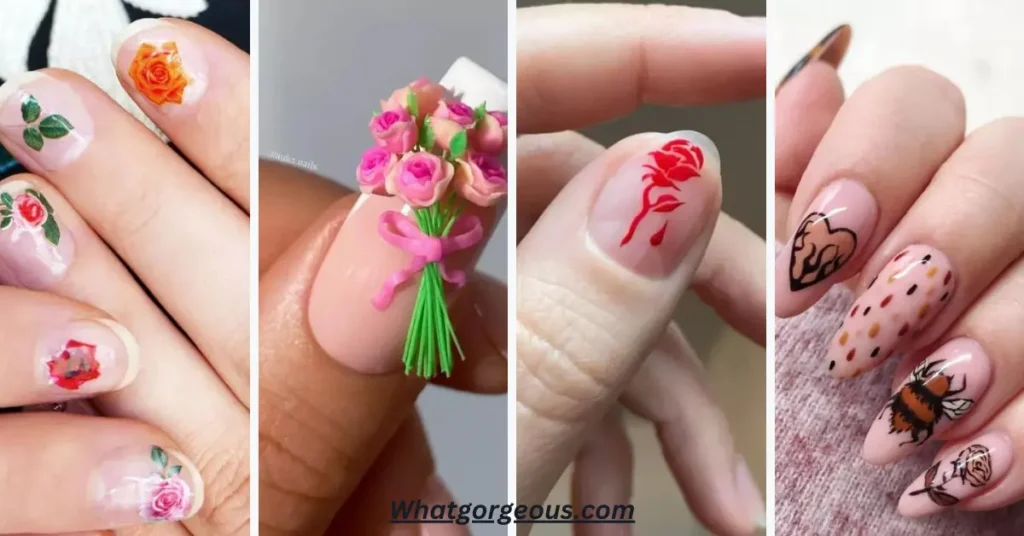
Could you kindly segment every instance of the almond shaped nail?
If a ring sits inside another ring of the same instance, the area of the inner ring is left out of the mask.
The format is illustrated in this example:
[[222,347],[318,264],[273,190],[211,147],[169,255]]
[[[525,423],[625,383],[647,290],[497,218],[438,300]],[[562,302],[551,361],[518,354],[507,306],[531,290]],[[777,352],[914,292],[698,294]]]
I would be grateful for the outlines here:
[[991,371],[990,361],[979,343],[971,339],[961,338],[948,342],[923,361],[901,385],[886,403],[870,428],[863,449],[863,459],[874,464],[886,464],[910,455],[919,446],[950,427],[971,410],[989,386]]
[[12,180],[0,184],[0,283],[35,290],[46,290],[62,279],[71,265],[75,250],[73,238],[64,226],[46,196],[30,182],[22,180]]
[[842,325],[833,338],[826,360],[828,368],[833,377],[840,379],[854,377],[877,366],[890,357],[906,350],[918,333],[928,325],[948,302],[956,286],[956,277],[951,264],[946,256],[932,246],[912,245],[897,254],[879,273],[845,316]]

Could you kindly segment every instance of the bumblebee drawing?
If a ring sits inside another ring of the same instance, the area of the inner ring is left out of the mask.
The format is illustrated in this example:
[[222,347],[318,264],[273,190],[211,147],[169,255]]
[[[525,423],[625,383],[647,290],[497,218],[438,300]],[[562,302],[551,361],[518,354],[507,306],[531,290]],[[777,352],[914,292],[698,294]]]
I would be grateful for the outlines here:
[[[910,378],[891,398],[887,406],[890,410],[890,433],[910,433],[910,439],[899,444],[921,444],[931,437],[935,426],[944,417],[950,420],[956,420],[968,411],[974,404],[973,400],[965,398],[953,398],[966,389],[966,378],[961,378],[961,387],[953,389],[954,376],[943,373],[942,365],[946,360],[938,360],[930,363],[922,363],[915,369]],[[885,416],[883,411],[879,418]]]

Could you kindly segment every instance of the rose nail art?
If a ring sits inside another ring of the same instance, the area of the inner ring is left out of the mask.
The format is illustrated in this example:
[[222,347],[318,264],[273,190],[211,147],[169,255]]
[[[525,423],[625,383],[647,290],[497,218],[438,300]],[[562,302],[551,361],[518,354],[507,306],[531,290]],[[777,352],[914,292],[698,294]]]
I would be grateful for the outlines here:
[[144,19],[131,24],[127,30],[128,34],[116,50],[115,63],[127,86],[158,109],[166,111],[177,107],[186,106],[199,100],[205,92],[207,84],[207,66],[202,52],[189,41],[172,25],[158,20]]
[[898,510],[904,516],[915,517],[936,513],[943,508],[955,505],[964,500],[978,495],[997,482],[1009,470],[1012,460],[1012,451],[1009,439],[1002,432],[993,432],[977,438],[959,449],[949,451],[947,455],[941,457],[909,486],[899,501]]
[[77,320],[46,334],[38,344],[37,354],[39,358],[40,382],[50,388],[40,393],[40,401],[67,398],[117,390],[133,381],[138,371],[138,347],[134,338],[124,326],[110,320]]
[[644,276],[665,277],[674,271],[702,230],[707,210],[713,206],[717,192],[717,179],[707,180],[719,173],[718,153],[712,142],[700,133],[688,132],[666,136],[651,149],[625,162],[606,183],[598,196],[588,222],[589,235],[603,251],[625,267]]
[[105,519],[112,523],[121,524],[165,522],[179,521],[193,516],[200,508],[203,498],[203,485],[198,473],[190,462],[179,453],[156,446],[152,446],[147,450],[120,451],[106,461],[94,472],[91,484],[92,498]]
[[51,170],[66,166],[77,158],[89,144],[93,134],[93,123],[83,103],[74,91],[58,79],[39,72],[30,72],[8,82],[0,90],[0,132],[7,147],[16,152],[23,162],[33,162],[44,169]]
[[776,314],[782,317],[791,316],[807,308],[824,295],[833,283],[843,279],[843,269],[859,254],[870,237],[876,223],[878,213],[877,204],[868,190],[856,180],[840,179],[829,185],[815,199],[796,229],[793,236],[776,260]]
[[52,205],[44,194],[27,181],[16,180],[5,183],[0,189],[0,283],[32,289],[46,289],[61,279],[67,271],[74,254],[73,240],[61,224]]
[[878,365],[891,356],[905,350],[911,341],[939,312],[948,302],[955,288],[956,280],[951,264],[941,252],[929,246],[913,245],[896,255],[882,270],[850,310],[836,334],[827,357],[828,369],[835,378],[854,377]]
[[910,454],[913,449],[949,427],[973,408],[976,402],[988,387],[990,379],[990,363],[982,347],[974,340],[964,338],[950,341],[922,362],[888,400],[871,427],[864,445],[863,456],[869,462],[879,464],[889,463]]
[[789,70],[778,85],[776,92],[811,62],[819,60],[825,61],[833,65],[833,67],[838,67],[846,53],[852,33],[851,26],[844,24],[831,31],[823,38]]

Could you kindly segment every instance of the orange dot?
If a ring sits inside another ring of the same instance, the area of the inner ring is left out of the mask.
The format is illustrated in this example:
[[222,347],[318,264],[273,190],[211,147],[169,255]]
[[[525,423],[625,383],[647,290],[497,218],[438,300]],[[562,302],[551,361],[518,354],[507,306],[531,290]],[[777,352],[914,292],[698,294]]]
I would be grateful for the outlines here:
[[875,338],[879,331],[880,327],[879,323],[874,323],[870,328],[868,333],[871,338]]
[[918,313],[918,318],[922,318],[928,313],[929,309],[929,304],[923,304],[920,309]]
[[845,345],[848,340],[849,336],[848,332],[843,332],[840,337],[839,339],[839,343],[841,346]]
[[927,277],[931,278],[932,277],[936,274],[938,270],[938,266],[932,266],[926,273]]

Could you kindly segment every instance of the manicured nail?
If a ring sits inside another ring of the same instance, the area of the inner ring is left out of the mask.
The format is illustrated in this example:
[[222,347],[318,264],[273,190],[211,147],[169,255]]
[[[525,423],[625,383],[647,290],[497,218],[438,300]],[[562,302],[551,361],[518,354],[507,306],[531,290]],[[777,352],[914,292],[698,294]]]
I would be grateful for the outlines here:
[[718,150],[710,139],[697,132],[688,131],[664,135],[653,139],[649,147],[623,163],[604,184],[591,211],[587,224],[588,234],[593,243],[618,264],[639,275],[654,278],[665,278],[675,271],[710,221],[715,221],[710,212],[717,209],[717,200],[720,193],[720,165]]
[[75,248],[73,239],[61,223],[45,195],[26,180],[14,180],[0,184],[0,284],[36,290],[48,289],[63,278],[73,260]]
[[737,498],[746,509],[757,528],[762,529],[766,528],[766,519],[765,504],[760,491],[746,462],[742,459],[738,462],[735,476],[736,482]]
[[182,32],[174,25],[158,19],[141,19],[130,24],[119,37],[113,49],[113,61],[118,75],[138,103],[166,113],[188,107],[202,97],[208,85],[208,66],[201,49],[184,36]]
[[880,272],[846,315],[827,356],[828,367],[833,377],[840,379],[856,376],[876,366],[893,355],[904,351],[913,339],[939,312],[948,302],[955,288],[956,278],[951,264],[943,253],[930,246],[912,245],[897,254]]
[[847,24],[842,24],[830,32],[823,38],[789,70],[778,85],[776,91],[800,72],[805,66],[814,61],[820,60],[828,63],[837,68],[844,58],[852,36],[852,28]]
[[932,514],[982,493],[1000,480],[1008,471],[1012,463],[1012,443],[1004,432],[992,432],[979,437],[956,450],[949,450],[910,485],[899,501],[898,510],[903,516],[916,517]]
[[961,338],[946,343],[919,365],[886,403],[868,433],[863,450],[863,457],[868,462],[881,465],[898,460],[914,452],[917,447],[948,428],[972,409],[989,385],[991,370],[990,361],[980,344],[971,339]]
[[93,122],[83,102],[71,88],[56,78],[40,72],[29,72],[12,79],[0,87],[0,132],[5,146],[23,162],[30,162],[46,170],[54,170],[65,166],[77,159],[93,138]]
[[40,360],[38,382],[48,388],[41,391],[39,401],[59,399],[65,399],[71,396],[82,396],[121,389],[133,381],[138,372],[138,346],[134,338],[124,326],[107,319],[75,321],[44,336],[39,342],[37,352]]
[[120,450],[114,453],[97,467],[91,476],[89,492],[90,497],[104,519],[114,526],[129,524],[178,521],[192,517],[201,507],[203,500],[203,482],[194,465],[180,453],[156,445],[130,450]]

